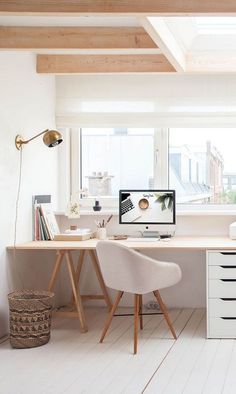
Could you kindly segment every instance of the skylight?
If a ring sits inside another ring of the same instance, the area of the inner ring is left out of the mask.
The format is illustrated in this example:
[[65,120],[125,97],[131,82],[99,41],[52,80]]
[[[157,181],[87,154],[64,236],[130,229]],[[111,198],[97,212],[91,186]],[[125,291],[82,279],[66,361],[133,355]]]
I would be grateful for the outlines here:
[[236,17],[195,17],[198,31],[199,34],[220,34],[218,35],[236,34]]

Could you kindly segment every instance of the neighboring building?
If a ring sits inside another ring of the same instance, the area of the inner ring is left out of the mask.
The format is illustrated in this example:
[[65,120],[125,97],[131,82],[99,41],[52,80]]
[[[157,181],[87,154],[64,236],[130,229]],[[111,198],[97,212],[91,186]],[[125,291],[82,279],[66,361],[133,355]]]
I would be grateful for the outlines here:
[[223,174],[224,162],[222,156],[214,146],[208,141],[205,147],[200,147],[185,145],[173,147],[170,147],[169,175],[171,188],[174,188],[177,192],[179,202],[185,202],[204,203],[208,202],[215,203],[219,203],[223,192]]
[[229,191],[236,190],[236,173],[230,173],[228,172],[223,174],[223,181],[224,191]]

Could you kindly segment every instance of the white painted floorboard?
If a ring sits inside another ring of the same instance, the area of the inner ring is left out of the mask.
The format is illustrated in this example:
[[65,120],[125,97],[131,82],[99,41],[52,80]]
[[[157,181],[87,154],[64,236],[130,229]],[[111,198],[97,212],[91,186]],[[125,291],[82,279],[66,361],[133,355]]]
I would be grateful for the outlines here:
[[138,353],[135,357],[132,353],[133,349],[133,317],[115,317],[102,345],[98,343],[107,314],[106,308],[87,308],[86,312],[89,328],[88,334],[80,334],[78,319],[55,319],[53,323],[52,336],[50,341],[47,345],[32,349],[11,349],[8,340],[0,345],[0,394],[100,394],[139,394],[143,393],[168,394],[236,394],[236,342],[232,340],[205,340],[205,310],[173,310],[169,312],[178,336],[177,341],[173,340],[171,335],[162,316],[145,316],[144,321],[144,330],[139,332]]

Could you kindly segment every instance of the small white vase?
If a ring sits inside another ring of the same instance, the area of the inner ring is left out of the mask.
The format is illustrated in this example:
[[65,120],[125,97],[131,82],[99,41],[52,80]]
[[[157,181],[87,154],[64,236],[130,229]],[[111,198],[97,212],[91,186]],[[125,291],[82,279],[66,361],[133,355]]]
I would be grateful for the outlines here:
[[107,236],[106,228],[102,227],[104,228],[97,228],[97,234],[96,232],[97,236],[97,239],[101,240],[105,240]]

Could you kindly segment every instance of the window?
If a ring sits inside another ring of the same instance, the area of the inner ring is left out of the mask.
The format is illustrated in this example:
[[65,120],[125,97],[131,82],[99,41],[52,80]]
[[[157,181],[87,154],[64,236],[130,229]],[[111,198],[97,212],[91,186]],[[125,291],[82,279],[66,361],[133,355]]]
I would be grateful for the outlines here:
[[81,189],[87,189],[90,196],[113,196],[117,197],[120,189],[138,189],[142,188],[146,189],[153,188],[154,176],[154,129],[150,128],[83,128],[81,131],[81,161],[82,165],[81,172]]
[[176,190],[177,203],[195,204],[236,204],[236,162],[235,157],[236,135],[234,129],[212,128],[166,128],[162,129],[135,127],[109,127],[105,128],[95,127],[77,129],[76,134],[79,138],[79,151],[73,163],[77,165],[76,176],[72,176],[73,190],[86,189],[88,197],[95,197],[118,198],[119,189],[139,189],[168,188]]
[[176,190],[178,202],[186,203],[207,204],[211,203],[218,204],[231,204],[236,202],[236,171],[235,148],[236,139],[235,130],[231,129],[207,129],[203,128],[179,129],[171,128],[169,131],[169,187]]

